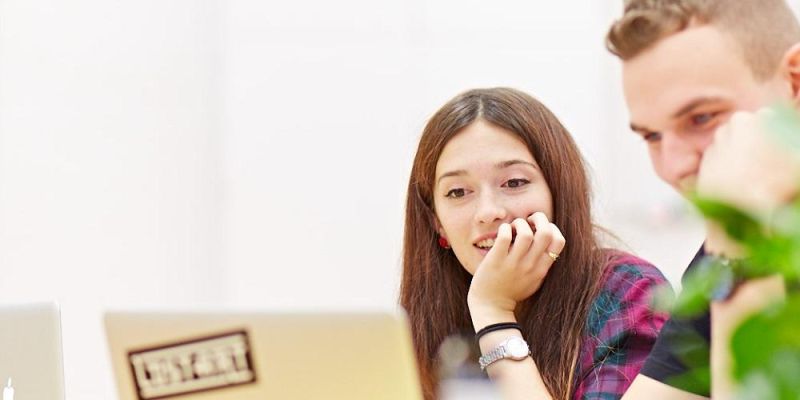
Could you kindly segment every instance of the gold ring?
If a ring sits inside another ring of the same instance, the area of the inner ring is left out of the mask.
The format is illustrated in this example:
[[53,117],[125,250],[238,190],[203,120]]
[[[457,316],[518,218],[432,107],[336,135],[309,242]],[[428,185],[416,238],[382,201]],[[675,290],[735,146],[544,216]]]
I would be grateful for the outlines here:
[[559,254],[558,254],[551,252],[547,252],[548,256],[555,262],[559,257]]

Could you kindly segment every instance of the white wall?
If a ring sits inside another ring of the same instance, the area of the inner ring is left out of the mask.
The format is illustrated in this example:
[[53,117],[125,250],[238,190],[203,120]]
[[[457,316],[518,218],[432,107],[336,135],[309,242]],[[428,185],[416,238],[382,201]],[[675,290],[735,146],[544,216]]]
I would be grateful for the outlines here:
[[527,90],[550,106],[576,137],[594,171],[597,220],[618,233],[633,250],[659,265],[674,283],[701,240],[701,228],[679,199],[653,176],[642,144],[629,130],[620,91],[618,63],[603,49],[603,33],[620,8],[592,0],[544,1],[367,0],[272,2],[254,1],[109,1],[0,0],[0,303],[56,298],[62,301],[68,399],[110,399],[114,395],[100,319],[103,309],[126,307],[254,307],[266,309],[391,307],[396,304],[405,188],[416,142],[426,119],[451,96],[471,87],[505,85]]
[[101,311],[110,307],[211,304],[224,301],[225,295],[218,286],[226,277],[219,268],[220,216],[219,164],[218,27],[216,3],[209,1],[171,1],[141,0],[125,2],[91,1],[0,1],[0,272],[0,302],[15,302],[56,298],[62,304],[67,388],[69,399],[113,399],[112,383],[100,319]]
[[[653,177],[640,140],[627,131],[616,61],[603,48],[603,33],[617,10],[591,1],[553,2],[507,1],[491,3],[476,1],[349,1],[333,3],[237,1],[226,10],[224,47],[225,106],[224,119],[225,230],[222,263],[229,272],[232,303],[280,307],[362,306],[395,303],[405,186],[418,136],[427,117],[450,97],[471,87],[505,85],[525,89],[551,106],[573,132],[593,167],[597,185],[598,220],[619,232],[626,243],[666,268],[668,276],[675,282],[701,240],[698,233],[686,240],[686,228],[672,225],[676,216],[685,219],[681,201]],[[679,237],[680,243],[664,246],[662,241]]]

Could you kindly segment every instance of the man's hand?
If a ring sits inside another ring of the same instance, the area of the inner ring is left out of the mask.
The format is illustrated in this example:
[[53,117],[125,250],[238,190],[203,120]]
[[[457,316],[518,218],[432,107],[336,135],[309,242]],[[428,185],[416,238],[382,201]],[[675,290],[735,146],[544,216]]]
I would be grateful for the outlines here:
[[[699,170],[697,182],[697,191],[698,195],[727,203],[766,221],[776,208],[789,202],[797,194],[800,181],[800,156],[794,148],[782,142],[777,135],[764,129],[769,118],[774,118],[773,110],[763,109],[756,113],[736,112],[728,122],[717,130],[713,144],[706,149]],[[723,230],[713,223],[709,223],[706,249],[709,253],[731,257],[738,257],[742,255],[739,247],[725,235]]]
[[781,276],[772,276],[749,281],[741,285],[730,299],[711,303],[711,348],[712,398],[735,398],[737,387],[730,376],[733,367],[730,346],[732,336],[737,327],[748,318],[761,311],[770,305],[784,300],[786,294],[784,281]]

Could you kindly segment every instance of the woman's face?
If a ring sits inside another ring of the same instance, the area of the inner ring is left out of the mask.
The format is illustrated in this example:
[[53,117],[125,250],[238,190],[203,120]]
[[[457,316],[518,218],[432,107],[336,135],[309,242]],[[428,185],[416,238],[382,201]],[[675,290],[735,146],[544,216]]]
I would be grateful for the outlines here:
[[538,211],[544,212],[552,221],[552,195],[537,162],[522,141],[511,132],[478,119],[455,136],[446,144],[437,163],[433,193],[435,214],[437,218],[439,234],[447,239],[461,264],[470,274],[474,274],[478,266],[492,246],[500,224],[519,218],[525,218]]

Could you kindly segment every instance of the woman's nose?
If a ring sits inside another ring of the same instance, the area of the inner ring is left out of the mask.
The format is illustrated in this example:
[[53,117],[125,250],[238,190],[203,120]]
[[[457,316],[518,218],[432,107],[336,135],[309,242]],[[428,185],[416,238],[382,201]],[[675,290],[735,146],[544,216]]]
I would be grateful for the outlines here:
[[480,223],[490,223],[498,220],[502,220],[506,218],[507,214],[506,208],[496,194],[490,191],[488,191],[480,194],[476,207],[475,216],[476,221]]

